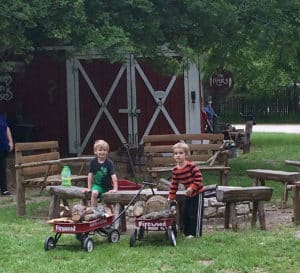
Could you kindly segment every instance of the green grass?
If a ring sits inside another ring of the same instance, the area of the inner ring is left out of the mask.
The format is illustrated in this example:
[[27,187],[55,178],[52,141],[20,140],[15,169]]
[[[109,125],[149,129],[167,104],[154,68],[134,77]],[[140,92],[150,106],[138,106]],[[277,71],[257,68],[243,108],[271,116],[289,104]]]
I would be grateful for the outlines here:
[[[222,273],[295,273],[300,272],[300,239],[295,237],[296,230],[294,226],[286,227],[278,227],[269,231],[262,231],[248,227],[235,233],[231,231],[215,231],[203,234],[201,238],[188,240],[183,238],[179,233],[175,249],[165,238],[163,233],[149,234],[149,241],[137,242],[135,247],[129,248],[129,235],[121,235],[120,241],[114,244],[107,242],[106,238],[92,237],[95,242],[95,248],[93,252],[89,253],[83,250],[74,235],[63,234],[59,242],[63,245],[49,251],[44,251],[44,241],[47,236],[53,236],[52,227],[46,223],[46,219],[37,216],[46,216],[49,200],[42,200],[38,202],[31,202],[28,206],[27,216],[23,218],[16,217],[15,204],[9,198],[1,197],[0,218],[0,273],[49,273],[57,272],[61,273],[116,272],[189,272]],[[252,181],[245,174],[245,170],[252,168],[262,168],[288,170],[295,170],[295,168],[284,165],[284,159],[300,160],[299,155],[300,135],[253,133],[251,152],[230,160],[231,171],[229,178],[230,185],[250,186]],[[271,202],[278,202],[282,189],[281,183],[269,183],[275,190]],[[205,184],[218,183],[216,174],[204,172]]]

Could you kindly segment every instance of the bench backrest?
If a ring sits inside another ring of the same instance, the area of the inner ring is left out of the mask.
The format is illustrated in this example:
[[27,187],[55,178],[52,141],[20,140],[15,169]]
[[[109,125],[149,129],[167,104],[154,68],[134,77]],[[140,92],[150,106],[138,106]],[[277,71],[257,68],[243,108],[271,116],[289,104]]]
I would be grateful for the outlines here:
[[[60,157],[58,141],[47,141],[43,142],[37,142],[15,143],[15,161],[16,165],[20,164],[53,160],[57,160],[61,158]],[[44,165],[46,166],[29,167],[18,169],[19,175],[26,176],[35,177],[43,175],[48,171],[49,165]],[[60,163],[51,165],[49,175],[55,174],[59,174],[61,169]]]
[[[146,155],[148,167],[155,166],[167,166],[174,165],[175,162],[173,158],[172,151],[172,146],[179,141],[187,143],[190,147],[190,151],[189,160],[197,162],[204,162],[210,159],[220,149],[223,144],[224,136],[223,134],[207,134],[204,133],[200,134],[177,134],[155,135],[150,135],[144,136],[143,140],[144,144],[144,151]],[[222,161],[222,157],[218,157],[217,161]]]

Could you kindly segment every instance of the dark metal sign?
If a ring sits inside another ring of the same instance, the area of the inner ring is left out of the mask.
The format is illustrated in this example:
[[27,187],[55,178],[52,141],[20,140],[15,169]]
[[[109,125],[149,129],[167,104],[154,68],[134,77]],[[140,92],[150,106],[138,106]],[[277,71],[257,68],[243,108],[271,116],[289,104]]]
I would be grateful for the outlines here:
[[233,87],[233,76],[231,72],[226,71],[222,70],[223,71],[213,73],[210,79],[210,87],[216,91],[224,92],[231,90]]

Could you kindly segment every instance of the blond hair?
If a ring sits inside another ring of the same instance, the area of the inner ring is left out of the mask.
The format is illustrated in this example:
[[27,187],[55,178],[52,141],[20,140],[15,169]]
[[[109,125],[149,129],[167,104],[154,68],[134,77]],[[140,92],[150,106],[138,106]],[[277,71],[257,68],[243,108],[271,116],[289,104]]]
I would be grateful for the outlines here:
[[108,143],[106,141],[99,139],[101,140],[96,140],[94,144],[94,152],[95,152],[99,149],[103,149],[109,151],[110,148]]
[[183,142],[179,142],[175,144],[174,144],[172,148],[173,152],[175,151],[173,150],[180,148],[178,149],[183,149],[186,155],[189,155],[190,150],[189,145]]

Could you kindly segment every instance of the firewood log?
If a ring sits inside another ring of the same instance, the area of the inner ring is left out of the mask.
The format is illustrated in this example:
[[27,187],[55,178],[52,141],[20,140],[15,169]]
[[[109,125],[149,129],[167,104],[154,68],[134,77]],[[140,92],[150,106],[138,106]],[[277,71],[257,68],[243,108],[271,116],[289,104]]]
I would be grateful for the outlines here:
[[149,219],[154,220],[158,219],[171,217],[175,215],[176,213],[176,208],[177,207],[173,206],[171,208],[166,210],[153,212],[146,214],[140,217],[139,219]]
[[93,213],[84,215],[83,219],[86,221],[89,221],[94,220],[100,218],[106,218],[107,214],[106,215],[105,211],[103,207],[97,207],[97,208],[93,210],[95,211]]
[[145,201],[138,201],[134,204],[133,209],[133,214],[135,217],[139,217],[139,216],[143,215],[145,207]]
[[60,217],[71,217],[72,215],[72,213],[69,207],[67,206],[62,205],[64,204],[60,204]]

